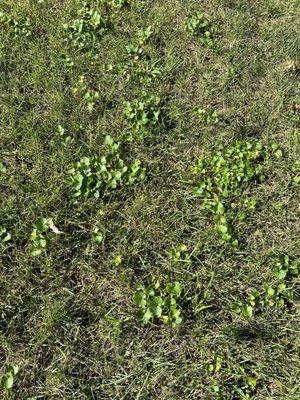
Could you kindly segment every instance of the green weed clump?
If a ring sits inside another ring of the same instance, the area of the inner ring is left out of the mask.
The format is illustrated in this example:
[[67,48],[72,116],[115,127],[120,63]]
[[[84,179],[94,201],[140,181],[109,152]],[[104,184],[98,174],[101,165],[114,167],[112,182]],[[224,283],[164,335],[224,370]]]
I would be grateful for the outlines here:
[[74,48],[78,50],[90,50],[97,46],[99,42],[103,35],[107,33],[109,29],[109,21],[108,17],[101,15],[96,9],[92,8],[87,2],[83,2],[82,7],[78,11],[78,17],[71,22],[63,25],[66,33],[66,41]]
[[40,255],[44,252],[46,252],[46,249],[49,242],[48,233],[51,232],[58,234],[62,233],[58,229],[54,224],[52,218],[44,218],[42,217],[37,220],[31,233],[30,236],[31,248],[30,246],[32,256],[36,257]]
[[155,82],[160,77],[162,73],[161,67],[159,61],[153,61],[147,51],[145,46],[153,33],[150,26],[144,29],[140,29],[137,33],[137,43],[131,43],[125,46],[128,58],[124,61],[116,65],[108,64],[104,64],[104,71],[111,72],[123,78],[127,82],[137,83],[143,86],[149,86]]
[[0,12],[0,28],[2,27],[15,37],[27,37],[31,35],[32,33],[32,27],[29,18],[21,18],[17,20],[8,16],[8,15],[2,12]]
[[121,158],[120,151],[120,144],[114,142],[110,135],[105,137],[106,152],[102,156],[83,157],[80,161],[75,163],[72,169],[69,170],[69,184],[72,191],[73,198],[84,197],[104,198],[116,190],[116,189],[132,185],[136,182],[145,180],[145,168],[141,167],[141,163],[138,159],[126,165],[125,161]]
[[139,308],[138,316],[140,321],[144,324],[157,320],[174,328],[182,322],[181,313],[181,306],[178,304],[182,290],[180,282],[170,283],[163,287],[158,281],[153,285],[148,287],[140,286],[134,294],[133,298],[134,302]]
[[244,301],[238,300],[235,301],[232,308],[234,312],[247,318],[250,318],[257,314],[260,314],[264,311],[273,308],[290,310],[292,307],[295,296],[295,293],[293,289],[293,279],[297,278],[299,274],[299,269],[297,261],[292,261],[288,255],[281,255],[276,262],[272,270],[273,275],[279,282],[272,284],[266,283],[262,291],[254,290]]
[[10,391],[13,387],[15,379],[19,371],[19,367],[16,365],[9,365],[6,369],[6,373],[1,377],[0,384],[0,388],[4,389],[6,393],[10,392]]
[[194,112],[205,125],[208,126],[218,125],[219,121],[219,116],[217,111],[212,109],[208,109],[208,110],[200,108],[196,108],[195,110],[194,108]]
[[248,360],[242,360],[238,363],[230,358],[220,354],[215,354],[212,361],[208,362],[205,367],[209,374],[212,381],[210,388],[213,398],[220,399],[235,399],[250,400],[257,390],[259,373],[253,366],[249,364]]
[[196,186],[194,190],[195,195],[202,199],[202,207],[211,213],[214,217],[217,232],[223,240],[230,243],[234,246],[238,246],[238,242],[234,228],[235,221],[245,219],[247,211],[255,208],[255,201],[248,195],[251,184],[255,184],[265,180],[264,169],[265,162],[273,155],[281,158],[282,152],[275,142],[270,146],[265,146],[258,142],[253,141],[244,143],[236,142],[234,146],[230,147],[224,151],[220,150],[210,158],[203,159],[199,159],[193,168],[193,171],[197,176]]
[[185,23],[185,29],[192,37],[196,37],[203,46],[211,47],[213,46],[212,31],[211,24],[202,12],[195,12],[195,13],[187,17]]
[[283,309],[287,307],[292,303],[294,296],[294,292],[287,288],[286,284],[281,283],[273,287],[268,284],[264,285],[264,290],[260,292],[256,290],[251,292],[244,302],[239,300],[234,303],[232,308],[235,313],[243,316],[247,318],[252,318],[255,314],[259,314],[261,313],[269,308],[278,308]]
[[90,88],[84,75],[81,75],[76,86],[76,87],[73,88],[73,94],[75,95],[79,95],[81,99],[81,101],[84,107],[86,107],[89,112],[93,111],[96,104],[100,97],[100,95],[98,91],[94,89]]
[[161,120],[161,99],[157,96],[149,95],[144,91],[140,99],[136,99],[131,102],[127,101],[123,103],[124,110],[124,114],[129,124],[131,129],[135,132],[143,133],[148,129],[152,128],[157,126]]
[[7,231],[6,227],[0,225],[0,243],[4,244],[5,243],[11,240],[11,234]]

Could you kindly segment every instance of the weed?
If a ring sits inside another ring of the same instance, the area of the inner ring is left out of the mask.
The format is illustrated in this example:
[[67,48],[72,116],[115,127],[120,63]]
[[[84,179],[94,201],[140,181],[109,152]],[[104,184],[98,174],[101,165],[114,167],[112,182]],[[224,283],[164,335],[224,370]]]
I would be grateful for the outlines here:
[[5,174],[6,172],[6,168],[1,162],[0,164],[0,174]]
[[[258,372],[245,361],[239,362],[238,366],[233,360],[220,354],[215,354],[212,362],[207,363],[206,366],[207,371],[209,372],[214,383],[210,386],[211,391],[215,398],[222,399],[232,399],[249,400],[254,395],[258,384],[257,382]],[[221,377],[218,380],[217,376]]]
[[153,285],[148,287],[140,286],[133,296],[134,303],[139,307],[139,314],[138,312],[139,320],[144,324],[146,324],[153,320],[158,320],[174,328],[182,322],[181,313],[181,308],[178,303],[182,290],[179,282],[169,283],[166,286],[162,287],[158,281]]
[[127,165],[121,158],[119,150],[120,145],[114,142],[110,136],[105,136],[105,143],[107,151],[102,156],[84,157],[79,161],[75,163],[73,168],[69,172],[69,184],[71,188],[73,198],[84,197],[104,198],[118,188],[133,185],[136,181],[141,181],[145,179],[145,169],[141,167],[140,161],[136,160]]
[[0,243],[2,243],[2,244],[7,242],[11,240],[11,235],[4,226],[0,226]]
[[96,46],[101,38],[108,32],[109,28],[109,21],[107,17],[102,15],[96,10],[90,7],[89,2],[83,2],[82,7],[78,11],[78,18],[74,20],[68,24],[64,24],[64,28],[67,36],[66,40],[70,43],[73,48],[80,50],[90,50]]
[[186,245],[182,244],[181,244],[176,247],[170,250],[167,254],[169,259],[174,262],[184,261],[185,262],[189,262],[191,257]]
[[206,110],[201,108],[197,108],[193,110],[195,111],[194,112],[199,118],[206,126],[217,125],[219,122],[219,116],[216,110],[211,110],[213,109]]
[[67,134],[64,128],[60,125],[58,127],[58,132],[61,142],[62,146],[65,147],[73,141],[73,138]]
[[[245,219],[247,210],[252,210],[255,206],[254,201],[250,198],[246,197],[241,201],[251,183],[262,182],[265,178],[263,171],[264,163],[274,154],[278,157],[282,157],[282,152],[276,143],[271,144],[271,146],[264,146],[258,142],[249,142],[243,143],[238,142],[233,146],[228,148],[225,152],[220,150],[209,159],[202,160],[198,160],[195,165],[193,170],[197,177],[198,182],[194,192],[196,196],[200,197],[203,201],[203,208],[214,215],[216,229],[222,240],[230,243],[235,247],[239,244],[234,231],[233,224],[237,215],[240,220]],[[243,208],[237,212],[242,203]]]
[[141,99],[137,99],[131,102],[127,101],[123,103],[124,110],[124,114],[126,118],[130,125],[131,129],[135,132],[141,132],[141,133],[150,128],[157,126],[161,120],[161,101],[159,97],[147,94],[143,91]]
[[161,76],[162,72],[160,67],[160,63],[156,61],[152,61],[146,52],[144,46],[148,41],[152,33],[151,27],[146,28],[138,31],[138,44],[127,44],[126,49],[128,56],[128,60],[115,66],[111,64],[104,64],[104,70],[108,72],[113,72],[122,76],[125,80],[127,82],[131,81],[140,83],[141,85],[148,86],[150,85]]
[[41,217],[43,218],[39,218],[35,224],[30,236],[31,246],[31,255],[35,257],[41,255],[43,251],[45,252],[48,244],[48,240],[47,233],[50,231],[56,234],[62,234],[59,230],[54,224],[52,218],[45,218]]
[[256,314],[260,314],[265,310],[269,308],[277,308],[282,309],[288,307],[292,303],[294,296],[293,291],[287,288],[284,283],[281,283],[274,287],[273,287],[268,284],[266,284],[262,292],[254,291],[247,297],[245,301],[236,300],[233,305],[232,309],[236,314],[240,314],[246,318],[251,318]]
[[297,277],[299,274],[299,267],[296,261],[292,261],[290,257],[287,255],[281,255],[275,263],[273,270],[272,269],[273,274],[277,279],[282,280],[284,279]]
[[104,240],[104,236],[101,232],[99,227],[95,227],[92,232],[91,239],[92,243],[97,244],[101,244]]
[[11,18],[7,15],[2,12],[0,12],[0,27],[3,26],[8,31],[15,37],[27,37],[31,35],[32,34],[32,30],[31,23],[29,19],[30,18],[21,18],[18,20]]
[[99,100],[100,96],[98,91],[93,89],[89,88],[84,75],[81,75],[78,82],[77,86],[73,89],[73,94],[79,94],[81,97],[82,102],[89,112],[92,112],[94,108],[97,101]]
[[16,365],[9,365],[6,370],[6,371],[5,375],[3,375],[0,381],[0,385],[5,391],[9,391],[13,387],[16,375],[17,375],[19,371],[19,367]]
[[212,307],[210,296],[211,294],[210,289],[212,285],[215,275],[216,274],[212,273],[209,281],[206,287],[203,289],[201,282],[200,284],[199,274],[196,274],[197,284],[196,290],[194,295],[193,295],[191,299],[192,309],[194,314],[197,314],[207,309]]
[[195,13],[187,17],[186,21],[185,22],[185,29],[191,36],[196,37],[198,38],[199,42],[203,45],[208,47],[212,47],[213,45],[212,33],[211,29],[211,25],[207,18],[206,18],[202,12],[195,12]]

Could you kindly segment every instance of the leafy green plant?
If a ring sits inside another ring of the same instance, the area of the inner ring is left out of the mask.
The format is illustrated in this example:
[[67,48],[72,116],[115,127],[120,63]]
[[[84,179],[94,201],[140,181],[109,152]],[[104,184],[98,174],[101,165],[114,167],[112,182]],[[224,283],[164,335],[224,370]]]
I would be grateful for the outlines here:
[[298,276],[299,274],[299,267],[296,261],[292,261],[288,255],[281,255],[275,263],[274,267],[272,271],[274,275],[277,279],[282,280],[288,278],[293,278]]
[[0,27],[2,26],[8,31],[15,37],[27,37],[31,35],[32,31],[31,23],[30,22],[29,18],[21,18],[18,20],[11,18],[7,15],[2,12],[0,12]]
[[7,242],[10,241],[11,238],[11,234],[9,233],[5,227],[0,225],[0,243],[2,243],[2,244]]
[[58,127],[58,134],[61,140],[61,145],[65,147],[73,141],[73,138],[67,134],[64,127],[60,125]]
[[114,66],[111,64],[105,64],[103,67],[106,72],[112,72],[124,78],[126,82],[135,81],[145,86],[152,84],[157,79],[161,76],[162,72],[158,61],[152,61],[150,57],[145,50],[145,45],[148,41],[152,33],[151,27],[146,28],[138,31],[138,44],[130,44],[126,46],[128,58],[127,60]]
[[5,391],[9,391],[13,387],[16,375],[17,375],[19,371],[19,367],[16,365],[9,365],[6,370],[6,373],[1,377],[0,384],[1,388],[5,390]]
[[121,159],[120,152],[120,145],[114,142],[110,136],[105,137],[106,152],[102,156],[84,157],[79,161],[75,163],[73,167],[69,172],[69,184],[73,193],[72,194],[74,198],[83,197],[87,197],[104,198],[118,188],[133,185],[135,182],[144,180],[145,176],[145,169],[141,167],[140,160],[135,160],[128,165]]
[[174,328],[182,322],[181,313],[181,308],[178,303],[182,290],[181,286],[179,282],[169,283],[166,286],[162,287],[158,281],[148,287],[140,286],[134,294],[133,298],[134,302],[139,308],[138,316],[140,321],[144,324],[157,320]]
[[98,42],[109,29],[109,21],[107,17],[102,15],[96,10],[91,7],[88,2],[83,2],[81,7],[78,11],[78,17],[69,24],[64,24],[64,28],[67,36],[66,39],[75,49],[83,50],[89,50],[97,45]]
[[127,6],[130,5],[130,4],[132,0],[101,0],[101,3],[104,5],[111,7],[113,9],[122,9],[122,8]]
[[0,164],[0,174],[5,174],[6,172],[6,168],[1,162]]
[[175,262],[182,261],[189,262],[191,257],[189,252],[187,246],[183,244],[181,244],[179,245],[167,252],[168,257],[171,261]]
[[92,243],[97,244],[101,244],[104,240],[104,236],[99,227],[95,227],[92,231],[91,238]]
[[79,79],[77,86],[73,88],[73,92],[75,95],[78,94],[81,96],[82,102],[87,108],[90,113],[94,109],[96,102],[99,100],[100,96],[98,91],[93,89],[89,88],[84,75],[81,75]]
[[50,231],[56,234],[60,234],[62,233],[54,224],[52,218],[44,218],[42,217],[37,220],[32,231],[30,236],[31,246],[31,255],[35,257],[41,255],[44,250],[45,252],[48,242],[47,233]]
[[224,357],[220,354],[215,354],[212,361],[208,362],[205,366],[206,370],[211,373],[217,373],[221,370],[223,362]]
[[30,239],[32,244],[31,249],[31,255],[35,257],[35,256],[39,256],[46,247],[47,243],[47,239],[45,235],[50,229],[51,219],[49,218],[41,218],[37,220],[37,221],[32,232],[31,231]]
[[236,237],[233,225],[236,219],[244,220],[248,211],[254,209],[255,205],[254,201],[246,195],[248,189],[252,183],[262,182],[265,178],[264,173],[264,163],[273,155],[277,157],[282,157],[282,151],[275,142],[268,146],[263,146],[260,142],[254,141],[244,143],[236,142],[235,145],[224,150],[217,151],[212,157],[204,159],[199,159],[194,166],[193,171],[197,176],[197,185],[194,190],[195,195],[201,198],[203,202],[203,209],[209,211],[214,217],[216,229],[222,240],[231,243],[234,247],[238,246],[238,241]]
[[281,255],[276,261],[272,271],[274,277],[281,282],[274,285],[266,284],[264,285],[264,289],[260,292],[256,290],[251,293],[244,301],[239,300],[235,301],[232,308],[235,313],[242,315],[247,318],[251,318],[255,314],[260,313],[265,309],[274,307],[283,309],[289,307],[293,303],[294,297],[294,291],[286,286],[287,285],[281,281],[286,280],[290,280],[297,277],[299,273],[298,264],[294,261],[292,261],[288,255]]
[[255,393],[257,386],[257,378],[258,372],[245,361],[240,361],[238,365],[229,357],[228,359],[220,354],[215,354],[213,360],[206,364],[206,369],[211,376],[213,383],[210,387],[211,391],[215,398],[224,400],[227,399],[232,399],[249,400]]
[[148,42],[153,32],[151,26],[146,27],[148,28],[143,28],[139,30],[137,34],[139,43],[142,46]]
[[264,290],[262,292],[254,291],[247,297],[245,301],[238,300],[234,302],[232,309],[235,313],[243,316],[246,318],[250,318],[266,309],[275,307],[276,308],[280,308],[282,309],[287,307],[291,304],[293,300],[294,294],[292,290],[288,289],[284,283],[280,283],[273,287],[267,284],[264,286]]
[[193,110],[195,111],[194,112],[205,125],[209,126],[213,125],[217,125],[219,122],[219,116],[216,110],[210,109],[206,110],[201,108],[197,108]]
[[213,43],[211,25],[207,18],[206,18],[202,12],[195,12],[195,13],[187,17],[187,18],[185,22],[185,29],[191,36],[196,37],[198,38],[201,44],[208,47],[212,47]]
[[142,132],[145,130],[158,125],[161,119],[161,101],[159,97],[151,95],[150,96],[143,92],[141,99],[137,99],[131,102],[123,102],[124,110],[124,114],[132,129],[136,132]]

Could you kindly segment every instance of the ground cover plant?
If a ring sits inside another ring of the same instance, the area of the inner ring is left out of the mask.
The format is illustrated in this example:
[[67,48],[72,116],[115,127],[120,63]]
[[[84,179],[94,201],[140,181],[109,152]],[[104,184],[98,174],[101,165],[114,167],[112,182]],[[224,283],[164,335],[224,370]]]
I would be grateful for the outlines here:
[[144,400],[222,399],[227,400],[296,400],[300,399],[299,270],[300,99],[299,95],[300,9],[298,0],[233,1],[229,0],[192,1],[172,0],[53,0],[23,1],[2,0],[0,6],[0,397],[6,400],[71,399]]

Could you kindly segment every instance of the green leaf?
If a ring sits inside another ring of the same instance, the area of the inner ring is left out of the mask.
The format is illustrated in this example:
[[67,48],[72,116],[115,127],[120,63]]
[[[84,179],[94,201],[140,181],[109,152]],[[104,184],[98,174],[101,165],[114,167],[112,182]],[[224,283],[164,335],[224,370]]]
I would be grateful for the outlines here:
[[253,316],[253,307],[249,305],[247,305],[242,308],[242,312],[245,317],[250,318]]
[[13,386],[14,381],[14,377],[12,373],[10,372],[3,376],[1,382],[3,388],[8,390],[12,388]]
[[147,309],[143,315],[142,317],[142,321],[145,325],[146,324],[151,320],[152,317],[153,319],[153,314],[150,309]]
[[141,307],[145,307],[146,305],[146,295],[141,291],[137,291],[133,296],[133,300],[135,304]]

